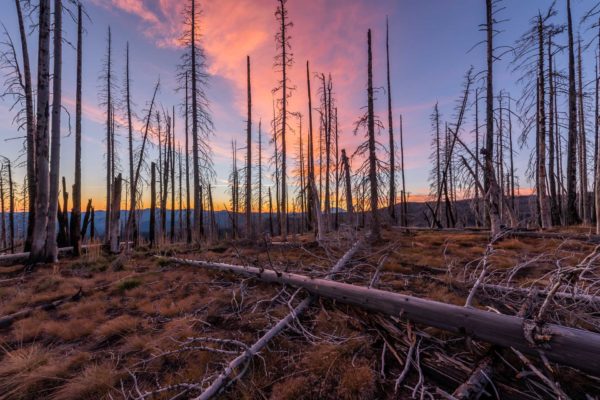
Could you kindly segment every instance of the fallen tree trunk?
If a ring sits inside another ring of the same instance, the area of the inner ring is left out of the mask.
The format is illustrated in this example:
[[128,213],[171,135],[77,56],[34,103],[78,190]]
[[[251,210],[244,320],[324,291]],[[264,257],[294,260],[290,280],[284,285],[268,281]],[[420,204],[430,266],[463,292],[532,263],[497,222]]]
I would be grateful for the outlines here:
[[31,315],[34,311],[39,310],[43,310],[45,311],[53,309],[65,303],[78,301],[83,295],[81,287],[76,294],[69,296],[63,297],[53,301],[45,303],[35,306],[29,307],[8,315],[0,317],[0,329],[5,329],[11,326],[15,322],[19,320],[27,317]]
[[[21,252],[23,253],[8,254],[4,255],[0,255],[0,266],[8,266],[25,262],[29,259],[29,252]],[[73,246],[69,246],[67,247],[62,247],[58,249],[58,254],[67,254],[73,252]],[[89,249],[101,247],[103,246],[100,244],[91,244],[89,245],[81,245],[82,249]],[[119,244],[122,247],[128,244],[130,244],[133,242],[123,243],[125,242]]]
[[[197,397],[193,400],[204,400],[209,399],[218,394],[226,385],[234,371],[249,361],[252,357],[260,352],[268,343],[271,340],[285,329],[289,324],[306,310],[310,305],[314,298],[311,296],[305,299],[286,316],[270,329],[250,347],[229,363],[222,373],[212,382],[210,386]],[[339,272],[350,260],[362,245],[362,240],[359,240],[344,254],[332,268],[325,279],[330,279],[333,275]],[[180,263],[189,264],[189,260],[175,259],[170,257],[170,259]],[[277,274],[281,273],[273,271],[268,271]]]
[[505,347],[512,347],[524,353],[537,356],[542,349],[547,358],[558,363],[574,367],[593,375],[599,375],[600,367],[600,334],[553,324],[546,324],[539,327],[543,341],[534,346],[529,343],[524,334],[524,319],[519,317],[499,314],[472,308],[467,308],[406,295],[295,274],[278,272],[251,267],[199,261],[170,258],[174,262],[191,265],[248,276],[267,282],[279,283],[303,288],[313,295],[320,296],[373,311],[395,316],[402,315],[414,322],[462,335],[467,335],[494,344]]

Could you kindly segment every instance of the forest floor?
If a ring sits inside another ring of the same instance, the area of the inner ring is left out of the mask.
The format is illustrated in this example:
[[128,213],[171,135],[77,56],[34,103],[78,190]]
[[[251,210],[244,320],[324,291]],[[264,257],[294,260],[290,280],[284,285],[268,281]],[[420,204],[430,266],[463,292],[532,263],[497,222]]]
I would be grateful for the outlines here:
[[[150,398],[191,398],[201,393],[187,384],[207,386],[226,365],[280,319],[306,295],[291,288],[193,266],[177,264],[157,255],[249,265],[322,277],[351,246],[356,239],[342,233],[332,235],[325,246],[319,246],[310,236],[293,237],[290,246],[225,242],[194,249],[181,245],[164,246],[158,251],[143,249],[113,257],[92,249],[80,259],[63,258],[55,265],[39,266],[25,273],[23,266],[0,267],[0,317],[78,294],[73,300],[53,308],[37,309],[0,330],[0,399],[95,399]],[[414,326],[399,318],[369,313],[325,299],[319,299],[255,358],[221,397],[235,399],[343,399],[444,398],[467,380],[483,354],[495,354],[493,383],[482,398],[556,399],[554,391],[511,352],[425,326]],[[335,279],[342,282],[367,286],[371,283],[382,289],[462,306],[478,274],[490,237],[483,232],[411,232],[386,229],[381,242],[363,247]],[[557,264],[575,266],[598,249],[586,241],[531,238],[507,238],[495,244],[488,257],[487,284],[546,288],[552,281]],[[600,380],[568,367],[552,367],[551,381],[572,398],[599,398]],[[548,313],[550,321],[564,325],[600,332],[598,309],[588,311],[555,302]],[[472,306],[516,316],[524,299],[480,290]],[[396,387],[396,380],[404,369],[409,347],[416,344],[407,375]],[[382,266],[380,278],[372,281],[378,266]],[[543,362],[532,360],[543,371]]]

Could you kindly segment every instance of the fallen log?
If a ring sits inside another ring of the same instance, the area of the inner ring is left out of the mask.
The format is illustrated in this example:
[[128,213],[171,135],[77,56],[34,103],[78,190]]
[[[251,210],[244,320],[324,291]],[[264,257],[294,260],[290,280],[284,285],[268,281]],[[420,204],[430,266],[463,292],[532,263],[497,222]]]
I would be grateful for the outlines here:
[[[0,265],[4,266],[8,266],[12,265],[26,262],[29,258],[29,252],[23,252],[12,254],[0,255]],[[66,247],[62,247],[58,249],[58,254],[68,254],[73,252],[73,246],[68,246]],[[101,247],[104,245],[100,244],[89,244],[87,245],[83,245],[81,249],[89,249]],[[119,245],[124,246],[133,242],[124,242]]]
[[[272,339],[280,333],[310,306],[314,298],[311,296],[305,299],[286,316],[270,329],[250,347],[229,363],[226,367],[211,384],[211,385],[193,400],[204,400],[209,399],[218,394],[225,387],[234,371],[249,361],[252,357],[260,352],[268,343]],[[362,245],[362,240],[359,240],[343,255],[331,269],[326,278],[329,279],[346,265]],[[170,258],[168,259],[185,264],[189,264],[189,260]],[[282,274],[272,270],[273,274]]]
[[467,335],[498,346],[515,348],[524,353],[537,356],[542,350],[549,360],[576,368],[596,376],[600,376],[600,334],[553,324],[545,324],[539,327],[541,341],[534,346],[529,343],[524,334],[524,319],[520,317],[500,314],[473,308],[467,308],[406,295],[321,279],[290,273],[285,273],[245,266],[181,259],[169,258],[174,262],[252,277],[267,282],[284,284],[303,288],[313,295],[320,296],[373,311],[395,316],[401,315],[414,322],[462,335]]
[[55,308],[65,303],[70,302],[78,301],[83,295],[81,288],[73,295],[60,298],[53,301],[40,304],[36,306],[29,307],[8,315],[0,317],[0,329],[4,329],[8,328],[15,322],[21,319],[26,318],[31,315],[34,311],[38,310],[42,310],[47,311]]

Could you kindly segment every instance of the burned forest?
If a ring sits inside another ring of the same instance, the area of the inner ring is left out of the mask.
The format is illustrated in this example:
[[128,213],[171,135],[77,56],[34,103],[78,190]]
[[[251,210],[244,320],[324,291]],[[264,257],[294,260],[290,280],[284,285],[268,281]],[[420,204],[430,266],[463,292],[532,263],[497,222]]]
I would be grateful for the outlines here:
[[447,1],[285,0],[4,0],[0,26],[0,400],[153,399],[437,399],[600,400],[600,3],[596,1],[544,0],[529,2],[510,0]]

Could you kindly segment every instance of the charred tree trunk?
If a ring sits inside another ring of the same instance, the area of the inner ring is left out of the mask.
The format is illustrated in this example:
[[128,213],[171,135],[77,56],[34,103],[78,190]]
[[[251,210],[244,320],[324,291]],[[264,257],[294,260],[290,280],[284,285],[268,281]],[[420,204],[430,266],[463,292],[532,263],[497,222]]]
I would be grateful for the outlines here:
[[568,109],[568,130],[567,165],[567,191],[566,224],[576,224],[581,221],[578,214],[576,205],[577,163],[577,108],[575,74],[575,60],[574,51],[573,28],[571,10],[571,1],[567,0],[568,30]]
[[9,183],[9,245],[11,253],[15,254],[15,222],[14,218],[15,208],[15,197],[13,183],[11,162],[7,158],[8,185]]
[[270,185],[268,189],[269,207],[269,222],[270,234],[272,238],[274,236],[273,223],[273,205],[272,198],[271,189]]
[[1,218],[0,224],[1,228],[1,235],[2,235],[1,239],[2,247],[7,249],[7,237],[6,226],[5,203],[4,181],[3,172],[3,168],[0,168],[0,196]]
[[130,69],[129,42],[127,42],[126,51],[126,108],[127,114],[128,136],[129,168],[129,194],[130,198],[129,213],[132,215],[128,219],[125,236],[127,241],[132,239],[134,247],[138,244],[138,233],[135,213],[137,205],[136,202],[136,185],[134,173],[134,161],[133,138],[133,125],[131,107]]
[[579,148],[580,178],[580,192],[581,214],[583,217],[583,222],[587,225],[591,223],[590,213],[588,187],[587,160],[587,138],[585,124],[584,96],[583,89],[582,59],[581,54],[581,38],[578,39],[578,80],[579,88],[578,92],[579,104]]
[[39,16],[38,29],[39,34],[38,47],[37,107],[35,148],[36,152],[35,161],[36,176],[35,205],[35,220],[32,238],[30,257],[30,262],[39,262],[45,260],[45,250],[48,214],[49,194],[50,185],[49,180],[49,98],[50,73],[49,71],[50,49],[50,0],[40,0],[38,12]]
[[377,167],[377,162],[375,142],[375,128],[374,109],[373,88],[372,65],[371,34],[370,28],[368,31],[368,87],[367,91],[368,97],[368,131],[369,153],[369,170],[370,192],[371,220],[371,239],[374,241],[379,240],[380,236],[380,230],[378,217],[377,213],[378,209]]
[[352,198],[351,176],[350,171],[349,160],[346,154],[345,149],[342,149],[341,154],[344,171],[345,182],[346,198],[346,205],[347,223],[354,227],[354,214]]
[[261,129],[262,127],[261,120],[259,120],[258,135],[258,221],[257,225],[259,233],[262,235],[263,231],[262,211],[263,207],[262,194],[262,134]]
[[19,29],[22,55],[23,59],[23,71],[26,113],[26,123],[27,135],[26,139],[27,153],[27,188],[29,197],[28,204],[28,217],[27,230],[24,247],[26,252],[30,251],[34,226],[36,209],[35,205],[36,183],[36,168],[35,163],[36,159],[35,142],[36,131],[34,115],[33,94],[33,90],[27,36],[21,5],[21,0],[15,0]]
[[402,202],[402,222],[404,226],[408,226],[408,211],[406,186],[405,173],[404,153],[403,138],[403,122],[402,115],[400,115],[400,142],[401,162],[401,166],[402,190],[401,196]]
[[90,221],[92,210],[92,199],[88,199],[88,202],[86,207],[86,211],[84,216],[82,225],[80,233],[81,241],[82,243],[85,239],[85,238]]
[[393,129],[393,117],[392,110],[391,89],[390,68],[389,45],[389,32],[388,21],[386,17],[386,59],[387,81],[387,95],[388,117],[389,148],[390,154],[389,166],[390,170],[389,183],[389,195],[388,208],[392,221],[396,222],[396,198],[395,175],[396,164],[395,163],[395,151]]
[[253,236],[253,232],[251,219],[252,213],[252,153],[252,135],[251,131],[252,125],[252,116],[251,111],[252,109],[250,63],[250,57],[247,55],[247,133],[247,143],[246,176],[245,210],[246,218],[246,237],[250,238]]
[[172,110],[170,145],[169,149],[170,153],[171,193],[171,199],[170,222],[170,240],[172,244],[175,240],[175,211],[176,207],[175,200],[176,189],[175,172],[175,111],[174,106]]
[[551,220],[553,225],[560,225],[560,210],[558,200],[558,195],[556,179],[555,166],[556,151],[555,146],[555,128],[554,124],[555,114],[554,100],[555,94],[552,49],[552,34],[550,34],[548,38],[548,77],[549,95],[548,104],[549,108],[548,113],[548,172],[549,182],[550,204]]
[[82,32],[83,34],[82,6],[79,2],[78,7],[77,47],[77,65],[76,102],[75,157],[75,173],[73,189],[73,205],[70,228],[71,244],[73,248],[73,252],[76,257],[81,254],[81,160],[81,140],[82,128],[81,124],[82,114],[82,81],[83,43]]
[[192,241],[192,237],[191,210],[190,178],[189,157],[189,107],[188,102],[189,98],[188,89],[188,76],[186,72],[185,79],[185,143],[186,187],[186,241],[189,245]]
[[110,252],[117,255],[120,251],[120,206],[121,202],[122,182],[122,176],[120,173],[114,180],[111,212],[110,216],[111,220],[110,243]]
[[53,78],[52,130],[51,132],[50,179],[47,233],[46,237],[45,252],[46,260],[52,262],[57,261],[58,253],[57,254],[56,229],[58,203],[59,181],[60,155],[60,142],[61,138],[60,129],[60,125],[62,108],[61,104],[62,74],[62,0],[54,0],[54,22],[53,45],[54,49],[53,61],[54,65]]
[[537,164],[539,179],[539,198],[542,226],[543,230],[552,227],[552,222],[546,182],[547,182],[546,163],[546,124],[545,101],[545,81],[544,76],[545,72],[544,63],[544,38],[543,33],[544,29],[541,14],[538,18],[538,54],[539,58],[538,63],[539,70],[538,71],[538,124],[539,128],[538,149],[538,157]]
[[[308,135],[308,181],[310,182],[315,180],[314,165],[314,149],[313,130],[312,107],[312,102],[310,80],[310,71],[308,60],[306,64],[307,80],[308,104],[308,114],[309,118]],[[309,222],[314,222],[315,214],[313,198],[314,194],[312,185],[308,184]]]
[[150,186],[151,184],[150,203],[150,212],[149,231],[149,235],[150,247],[155,247],[156,243],[155,235],[156,233],[156,165],[153,161],[151,164],[151,179]]
[[111,196],[112,192],[111,188],[112,180],[112,151],[113,147],[111,142],[112,140],[112,92],[112,42],[111,29],[109,26],[108,31],[107,65],[106,63],[106,93],[107,97],[106,104],[107,109],[106,144],[106,158],[107,162],[106,179],[106,207],[105,230],[105,243],[109,241],[110,223]]

